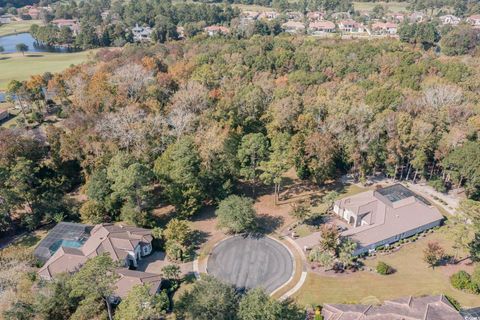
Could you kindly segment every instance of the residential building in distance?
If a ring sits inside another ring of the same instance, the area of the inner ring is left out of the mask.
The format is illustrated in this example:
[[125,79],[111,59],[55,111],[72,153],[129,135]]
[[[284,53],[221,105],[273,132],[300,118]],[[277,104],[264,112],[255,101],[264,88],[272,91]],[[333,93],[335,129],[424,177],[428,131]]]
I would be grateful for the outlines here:
[[364,192],[339,200],[335,202],[333,212],[351,225],[349,229],[342,232],[342,236],[348,237],[358,244],[354,254],[358,255],[366,253],[380,246],[387,245],[440,225],[443,220],[442,214],[425,199],[400,184],[396,184],[391,186]]
[[306,14],[308,20],[313,22],[314,21],[319,21],[324,19],[325,14],[323,12],[317,11],[311,11]]
[[314,34],[332,33],[335,32],[336,27],[334,23],[330,21],[318,21],[316,22],[311,22],[309,25],[308,29],[309,33]]
[[150,42],[151,40],[151,35],[153,31],[152,28],[148,27],[149,26],[143,27],[144,26],[140,27],[137,23],[136,26],[131,29],[133,36],[134,41],[139,42]]
[[279,14],[275,11],[264,11],[266,12],[262,12],[258,15],[258,19],[272,20],[278,18],[279,16]]
[[361,33],[366,31],[365,27],[360,23],[357,22],[351,19],[346,19],[348,20],[342,20],[338,22],[338,27],[340,31],[347,33]]
[[136,268],[142,257],[149,255],[152,251],[152,243],[153,238],[150,230],[128,226],[109,224],[101,224],[97,225],[92,228],[81,224],[67,223],[60,223],[53,228],[47,236],[39,245],[35,252],[35,256],[39,257],[43,257],[47,256],[45,250],[50,251],[50,256],[38,273],[42,278],[48,280],[53,278],[56,274],[64,272],[74,272],[80,268],[87,260],[103,253],[108,253],[114,261],[119,261],[128,268]]
[[394,23],[390,22],[376,22],[372,24],[371,29],[372,33],[376,34],[385,35],[393,35],[397,34],[398,25]]
[[73,19],[56,19],[50,22],[60,28],[63,27],[67,27],[71,30],[74,35],[76,35],[79,33],[80,29],[80,25],[77,20]]
[[209,26],[204,29],[204,30],[208,35],[209,36],[222,35],[226,35],[230,33],[230,29],[226,27],[222,26],[212,25],[214,26]]
[[15,20],[15,17],[11,14],[5,14],[0,16],[0,23],[2,24],[6,24],[10,23]]
[[410,22],[417,23],[424,22],[426,19],[426,15],[422,12],[420,12],[416,11],[411,14],[409,18]]
[[386,15],[387,20],[399,23],[403,22],[405,19],[405,15],[401,13],[391,13]]
[[461,19],[453,15],[442,15],[444,16],[440,16],[439,19],[443,25],[451,25],[455,26],[459,24],[461,20]]
[[322,310],[322,314],[325,320],[351,320],[355,319],[370,320],[379,320],[383,319],[400,320],[462,320],[464,319],[448,300],[444,295],[437,296],[408,297],[391,300],[387,300],[380,306],[373,305],[333,304],[325,304]]
[[242,11],[241,15],[241,19],[242,18],[246,20],[250,20],[252,21],[257,19],[260,13],[255,11]]
[[476,14],[478,15],[473,15],[467,18],[466,21],[468,23],[474,27],[476,28],[480,28],[480,14]]
[[38,8],[34,7],[30,8],[27,12],[27,14],[34,20],[39,19],[40,14],[40,10]]
[[301,12],[295,11],[288,11],[290,12],[286,12],[285,14],[287,18],[287,19],[297,21],[302,21],[304,17],[304,16]]
[[282,28],[285,32],[292,33],[301,33],[305,31],[305,26],[302,22],[290,20],[282,24]]

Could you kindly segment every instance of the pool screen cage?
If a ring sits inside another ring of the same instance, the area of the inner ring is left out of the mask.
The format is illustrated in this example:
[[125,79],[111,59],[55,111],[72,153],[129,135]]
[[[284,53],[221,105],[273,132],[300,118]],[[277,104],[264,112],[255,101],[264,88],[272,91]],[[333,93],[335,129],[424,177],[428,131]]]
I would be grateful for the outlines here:
[[78,223],[64,222],[59,222],[54,228],[50,230],[47,236],[39,243],[34,252],[34,256],[38,259],[43,262],[47,261],[55,252],[50,249],[54,248],[56,243],[63,240],[79,240],[87,238],[92,227],[88,225]]

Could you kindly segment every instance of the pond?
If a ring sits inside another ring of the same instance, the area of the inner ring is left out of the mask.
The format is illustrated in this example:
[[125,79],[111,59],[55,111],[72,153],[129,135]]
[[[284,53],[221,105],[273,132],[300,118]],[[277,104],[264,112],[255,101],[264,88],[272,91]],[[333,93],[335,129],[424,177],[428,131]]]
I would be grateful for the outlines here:
[[20,43],[26,44],[28,47],[28,52],[50,52],[65,53],[75,51],[74,49],[62,47],[47,46],[39,43],[34,39],[30,33],[19,33],[17,34],[0,37],[0,44],[4,49],[4,53],[11,53],[16,52],[16,45]]

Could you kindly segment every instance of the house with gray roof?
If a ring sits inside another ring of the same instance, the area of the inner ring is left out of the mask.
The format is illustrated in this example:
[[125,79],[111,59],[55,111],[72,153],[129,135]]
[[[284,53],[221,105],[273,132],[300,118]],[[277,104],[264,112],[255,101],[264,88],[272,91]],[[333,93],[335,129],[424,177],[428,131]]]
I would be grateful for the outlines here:
[[362,254],[381,246],[387,245],[440,225],[444,219],[441,213],[425,199],[400,184],[396,184],[391,186],[375,190],[371,190],[335,201],[333,209],[334,213],[349,224],[350,228],[342,233],[342,236],[348,237],[357,243],[356,255]]
[[463,318],[444,295],[438,296],[408,297],[391,300],[386,300],[383,304],[378,306],[372,305],[327,304],[322,308],[322,314],[325,320],[462,320]]

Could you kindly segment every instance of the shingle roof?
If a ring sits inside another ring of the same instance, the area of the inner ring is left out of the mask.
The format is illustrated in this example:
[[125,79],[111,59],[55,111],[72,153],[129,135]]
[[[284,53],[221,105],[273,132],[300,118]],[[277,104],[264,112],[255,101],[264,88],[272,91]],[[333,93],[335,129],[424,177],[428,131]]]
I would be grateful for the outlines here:
[[328,304],[327,303],[322,310],[322,314],[326,320],[419,320],[459,320],[463,319],[458,312],[443,295],[438,296],[408,297],[392,300],[387,300],[381,306],[367,305]]
[[136,227],[110,224],[97,224],[91,231],[90,237],[86,241],[81,248],[73,248],[61,247],[45,264],[38,273],[46,278],[50,278],[55,274],[63,272],[70,272],[74,271],[88,259],[99,255],[103,253],[108,253],[114,261],[119,261],[126,258],[129,251],[133,251],[137,245],[150,243],[153,239],[150,230]]
[[126,269],[126,268],[117,269],[117,274],[121,277],[116,281],[116,286],[115,295],[123,299],[128,293],[135,285],[139,285],[148,284],[150,287],[150,293],[153,294],[157,293],[161,287],[162,281],[162,276],[156,274],[138,271]]

